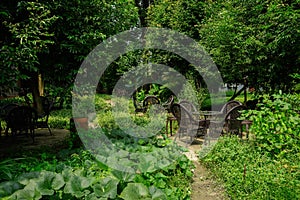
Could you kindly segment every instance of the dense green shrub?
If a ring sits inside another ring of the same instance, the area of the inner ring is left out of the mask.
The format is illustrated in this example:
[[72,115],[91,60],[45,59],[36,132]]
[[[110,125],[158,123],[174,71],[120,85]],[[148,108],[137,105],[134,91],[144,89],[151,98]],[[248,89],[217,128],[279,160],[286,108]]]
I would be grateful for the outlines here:
[[272,156],[280,157],[284,157],[288,154],[292,154],[296,153],[300,151],[300,117],[298,112],[300,108],[298,103],[296,103],[300,101],[299,95],[291,95],[278,94],[274,95],[265,95],[260,97],[261,102],[257,104],[258,110],[254,110],[246,111],[244,117],[251,119],[253,123],[250,129],[251,133],[253,133],[255,137],[255,143],[259,149],[269,153]]
[[65,129],[69,129],[70,118],[72,117],[72,110],[70,109],[63,109],[61,110],[57,110],[51,111],[48,122],[51,128]]
[[264,95],[260,97],[257,110],[252,110],[244,111],[242,118],[254,120],[250,130],[252,137],[250,141],[242,141],[236,137],[224,137],[219,140],[213,150],[209,152],[207,156],[200,160],[205,164],[223,181],[228,193],[232,199],[300,199],[300,138],[299,95],[283,94],[277,94],[275,95]]

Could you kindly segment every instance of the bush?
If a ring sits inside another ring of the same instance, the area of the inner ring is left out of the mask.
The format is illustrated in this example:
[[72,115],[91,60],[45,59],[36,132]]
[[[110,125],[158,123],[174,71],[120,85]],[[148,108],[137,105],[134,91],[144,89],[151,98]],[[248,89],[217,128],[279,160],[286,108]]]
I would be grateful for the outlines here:
[[257,104],[259,110],[252,110],[244,112],[244,117],[249,118],[253,121],[253,123],[249,131],[254,134],[255,138],[255,143],[259,149],[269,153],[271,157],[272,156],[280,157],[284,157],[288,154],[292,154],[296,153],[300,151],[300,118],[297,112],[300,108],[296,103],[291,104],[289,99],[294,99],[295,102],[299,102],[300,99],[299,96],[291,95],[276,94],[271,96],[267,95],[262,96],[260,99],[261,102]]
[[201,161],[223,182],[229,196],[233,199],[300,199],[300,163],[299,161],[300,153],[294,154],[289,154],[288,159],[279,160],[275,160],[271,158],[261,150],[259,150],[251,143],[243,142],[236,137],[225,137],[219,139],[213,150],[205,157]]
[[48,122],[51,128],[65,129],[69,129],[70,118],[72,117],[72,110],[70,109],[63,109],[61,110],[57,110],[51,111]]
[[300,199],[300,136],[299,99],[299,95],[283,94],[280,93],[275,95],[264,95],[259,98],[258,110],[249,110],[244,112],[241,118],[245,118],[254,120],[249,132],[254,135],[254,139],[246,142],[242,141],[236,137],[226,137],[220,138],[213,150],[208,153],[208,155],[200,160],[205,164],[223,181],[227,191],[232,199]]

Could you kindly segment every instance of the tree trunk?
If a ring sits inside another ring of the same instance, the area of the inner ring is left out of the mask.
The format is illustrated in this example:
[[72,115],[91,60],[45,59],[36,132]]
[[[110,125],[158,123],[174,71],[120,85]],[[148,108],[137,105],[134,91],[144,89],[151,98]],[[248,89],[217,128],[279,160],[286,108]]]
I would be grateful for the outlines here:
[[230,98],[229,101],[233,100],[244,91],[245,87],[244,85],[243,87]]
[[41,80],[41,76],[39,74],[35,73],[34,75],[33,73],[31,84],[31,88],[33,100],[33,105],[36,110],[37,110],[38,114],[42,113],[43,112],[43,108],[42,103],[40,96],[41,96],[40,89],[41,88],[43,92],[43,85],[40,85]]

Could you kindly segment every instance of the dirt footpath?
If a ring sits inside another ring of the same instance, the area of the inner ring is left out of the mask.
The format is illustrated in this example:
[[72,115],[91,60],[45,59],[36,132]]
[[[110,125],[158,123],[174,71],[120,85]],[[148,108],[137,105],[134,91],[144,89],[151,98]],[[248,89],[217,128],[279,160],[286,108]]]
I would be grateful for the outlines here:
[[221,184],[218,184],[217,181],[212,178],[212,176],[208,170],[203,166],[199,162],[198,156],[197,155],[201,148],[202,141],[198,140],[196,140],[192,145],[188,146],[189,152],[186,153],[187,157],[192,160],[195,166],[193,181],[192,186],[192,191],[191,200],[224,200],[229,199],[226,195],[224,188],[222,188]]

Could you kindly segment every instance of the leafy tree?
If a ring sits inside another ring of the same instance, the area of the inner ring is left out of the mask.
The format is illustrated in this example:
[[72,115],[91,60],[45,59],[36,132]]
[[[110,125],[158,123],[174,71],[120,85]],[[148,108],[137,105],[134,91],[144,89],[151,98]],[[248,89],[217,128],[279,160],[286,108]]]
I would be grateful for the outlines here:
[[[3,31],[0,40],[2,44],[0,59],[4,61],[3,68],[1,68],[1,85],[9,85],[19,80],[29,80],[30,86],[33,93],[34,99],[39,104],[36,80],[37,74],[41,74],[47,83],[54,88],[60,88],[60,91],[68,91],[67,88],[71,88],[75,75],[86,55],[97,45],[102,41],[109,36],[136,26],[137,21],[137,11],[133,1],[124,0],[120,0],[116,2],[107,2],[100,0],[76,0],[66,1],[60,0],[50,1],[42,0],[31,2],[14,0],[14,1],[3,0],[0,5],[0,16],[3,21],[1,25],[1,31],[3,27]],[[51,90],[57,93],[58,91]]]
[[[194,0],[156,0],[149,8],[147,18],[147,22],[148,26],[153,27],[159,27],[172,29],[182,33],[194,39],[199,39],[198,28],[204,18],[204,12],[202,4],[202,1]],[[186,61],[178,56],[171,53],[158,50],[154,50],[156,51],[152,51],[151,58],[157,62],[162,63],[174,68],[184,75],[188,78],[195,79],[191,81],[196,84],[195,85],[197,89],[204,86],[204,83],[200,74]]]
[[[76,74],[83,60],[93,48],[105,39],[112,35],[113,35],[136,26],[138,19],[138,13],[133,1],[129,0],[121,0],[113,2],[107,2],[99,0],[88,0],[84,1],[74,0],[69,1],[57,0],[52,4],[53,13],[58,16],[60,16],[53,27],[56,37],[56,43],[51,48],[51,54],[46,55],[45,64],[46,68],[45,73],[50,72],[47,79],[48,82],[55,86],[54,92],[59,96],[64,96],[66,92],[66,88],[71,88]],[[114,74],[110,73],[105,79],[100,81],[100,86],[105,88],[107,82],[114,78]],[[52,76],[53,72],[58,74],[62,74],[62,76]],[[113,71],[113,69],[108,69],[108,71]]]
[[243,83],[243,77],[248,76],[250,86],[267,91],[279,89],[288,90],[291,88],[289,75],[294,73],[299,72],[299,27],[299,1],[295,0],[289,1],[278,0],[272,1],[247,1],[241,0],[217,1],[206,1],[205,6],[206,14],[206,18],[204,23],[199,30],[201,38],[201,42],[211,54],[220,69],[226,83]]
[[[39,55],[48,52],[50,45],[54,43],[53,38],[54,34],[50,31],[50,27],[57,18],[53,16],[47,6],[38,2],[27,2],[22,1],[18,2],[14,2],[17,10],[7,10],[3,12],[6,19],[3,23],[10,37],[5,38],[4,44],[1,49],[1,53],[0,58],[4,61],[2,71],[5,76],[1,81],[1,85],[7,85],[7,79],[10,83],[15,82],[19,79],[28,80],[26,79],[31,79],[31,87],[34,96],[38,96],[38,88],[39,60]],[[37,110],[41,109],[41,101],[38,105],[40,105]]]
[[195,39],[199,39],[198,29],[201,23],[204,18],[204,10],[202,6],[203,2],[198,0],[158,0],[153,4],[151,5],[149,9],[147,18],[148,26],[160,27],[173,29],[183,33]]

